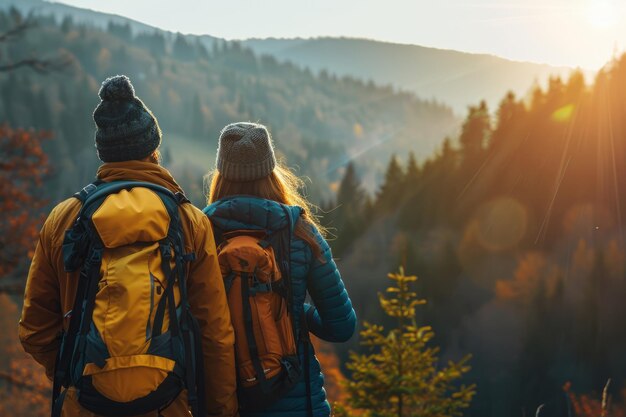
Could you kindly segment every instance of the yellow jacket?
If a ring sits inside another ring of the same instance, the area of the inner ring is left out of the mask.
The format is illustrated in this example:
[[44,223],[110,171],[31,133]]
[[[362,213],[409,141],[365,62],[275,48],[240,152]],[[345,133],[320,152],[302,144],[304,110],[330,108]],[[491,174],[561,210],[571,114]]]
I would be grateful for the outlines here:
[[[237,415],[236,383],[234,351],[234,338],[225,291],[217,259],[215,245],[210,222],[202,212],[188,203],[179,208],[184,229],[186,250],[195,253],[198,258],[191,264],[188,280],[189,300],[193,314],[198,319],[202,335],[205,370],[207,407],[209,415],[228,417]],[[56,357],[60,342],[59,336],[62,328],[69,326],[69,319],[64,319],[64,314],[72,309],[77,286],[78,273],[64,273],[62,246],[65,231],[71,227],[80,209],[80,202],[73,197],[62,202],[53,209],[42,228],[30,269],[26,286],[22,315],[19,324],[19,336],[24,349],[38,362],[44,366],[48,377],[52,377]],[[97,177],[105,181],[122,180],[134,180],[155,183],[176,192],[181,189],[166,169],[154,163],[139,161],[104,163],[98,171]],[[63,414],[67,416],[92,416],[72,401],[73,395],[68,395]],[[169,416],[190,415],[183,404],[169,407],[180,411],[163,414]],[[182,395],[177,402],[182,402],[186,396]]]

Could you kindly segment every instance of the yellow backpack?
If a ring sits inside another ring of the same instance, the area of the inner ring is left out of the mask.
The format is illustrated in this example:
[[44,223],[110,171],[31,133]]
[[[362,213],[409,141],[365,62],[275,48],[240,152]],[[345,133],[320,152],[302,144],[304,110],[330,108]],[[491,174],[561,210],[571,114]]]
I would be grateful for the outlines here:
[[178,208],[189,201],[181,195],[154,184],[130,181],[117,181],[106,183],[100,181],[86,187],[75,195],[83,204],[74,226],[66,232],[63,248],[65,268],[68,272],[80,270],[78,288],[68,330],[64,334],[54,376],[52,417],[60,416],[67,387],[76,387],[79,403],[86,409],[103,416],[132,416],[163,409],[173,401],[183,389],[187,389],[190,407],[194,416],[205,416],[202,352],[197,322],[190,312],[186,287],[186,269],[194,254],[185,254],[182,228]]

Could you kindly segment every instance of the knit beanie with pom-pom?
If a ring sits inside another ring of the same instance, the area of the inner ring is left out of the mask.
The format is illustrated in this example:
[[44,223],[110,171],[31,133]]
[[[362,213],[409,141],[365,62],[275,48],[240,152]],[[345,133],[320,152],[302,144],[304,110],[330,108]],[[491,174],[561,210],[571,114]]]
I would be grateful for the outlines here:
[[96,125],[95,143],[100,160],[104,162],[115,162],[144,159],[157,149],[161,142],[162,134],[157,121],[152,113],[136,95],[129,78],[124,75],[119,75],[105,79],[98,94],[102,100],[92,115]]

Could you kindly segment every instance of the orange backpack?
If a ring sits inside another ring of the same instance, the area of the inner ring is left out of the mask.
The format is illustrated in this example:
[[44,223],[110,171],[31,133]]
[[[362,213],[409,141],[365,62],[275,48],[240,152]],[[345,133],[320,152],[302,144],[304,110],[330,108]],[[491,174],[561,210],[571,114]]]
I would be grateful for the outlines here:
[[236,364],[238,376],[238,389],[240,408],[244,410],[259,410],[264,409],[283,396],[300,379],[302,372],[298,357],[296,341],[291,291],[288,269],[288,256],[275,256],[279,253],[284,253],[288,240],[283,238],[288,229],[271,236],[264,231],[242,230],[230,232],[222,236],[222,242],[218,248],[218,258],[227,293],[231,316],[236,338]]

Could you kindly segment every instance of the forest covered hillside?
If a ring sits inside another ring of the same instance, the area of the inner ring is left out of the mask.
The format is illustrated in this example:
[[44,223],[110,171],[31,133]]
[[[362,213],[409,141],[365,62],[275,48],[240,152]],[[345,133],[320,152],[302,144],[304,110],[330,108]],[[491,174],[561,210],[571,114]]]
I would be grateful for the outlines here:
[[23,15],[27,15],[31,13],[35,15],[52,16],[60,20],[67,16],[71,16],[75,21],[95,27],[106,29],[110,23],[118,24],[129,24],[134,33],[154,31],[154,27],[148,25],[122,16],[94,11],[93,10],[76,7],[61,3],[39,0],[0,0],[0,8],[7,10],[13,7]]
[[[329,185],[337,181],[347,160],[355,159],[373,185],[383,173],[385,160],[392,154],[413,151],[423,158],[432,153],[443,137],[456,131],[459,121],[450,108],[436,102],[421,100],[411,94],[345,77],[339,78],[324,72],[318,75],[290,64],[284,64],[267,55],[258,56],[238,43],[215,40],[207,47],[206,39],[156,30],[145,32],[133,30],[134,22],[110,21],[106,27],[55,13],[49,16],[39,11],[35,18],[36,26],[19,43],[5,48],[6,59],[18,59],[25,56],[47,56],[62,52],[73,64],[64,71],[42,78],[39,74],[26,70],[0,76],[0,118],[14,125],[51,130],[56,138],[52,153],[58,175],[58,197],[68,193],[89,179],[97,164],[93,150],[93,124],[91,113],[99,101],[97,93],[101,81],[108,76],[123,73],[132,79],[138,94],[154,112],[164,132],[163,151],[167,161],[178,174],[196,202],[202,201],[199,183],[203,174],[212,167],[220,129],[228,123],[242,120],[257,121],[268,125],[281,153],[287,156],[290,165],[299,167],[298,174],[317,178],[309,191],[315,200],[331,197]],[[12,21],[9,13],[3,17],[2,28],[6,28]]]
[[543,86],[550,76],[567,76],[573,69],[529,62],[518,62],[492,55],[455,51],[415,45],[400,44],[364,39],[338,38],[316,38],[312,39],[252,39],[242,42],[258,53],[268,53],[283,61],[288,61],[315,71],[325,70],[340,75],[348,75],[384,85],[388,84],[414,93],[423,98],[435,98],[450,105],[459,115],[465,113],[467,107],[479,99],[485,99],[490,106],[495,107],[503,95],[511,91],[523,97],[535,82]]
[[[291,62],[301,68],[307,68],[314,73],[326,71],[339,77],[350,76],[366,82],[371,81],[381,85],[389,85],[415,94],[422,99],[433,99],[448,105],[458,114],[463,114],[468,106],[481,97],[491,106],[496,106],[501,97],[509,90],[523,96],[534,82],[546,87],[545,81],[551,76],[567,76],[573,68],[529,62],[519,62],[488,54],[472,53],[415,45],[384,42],[366,39],[338,38],[327,37],[304,39],[246,39],[241,43],[259,55],[271,55],[281,62]],[[74,7],[60,3],[40,0],[0,0],[0,6],[9,7],[14,4],[23,13],[34,12],[40,15],[54,15],[58,20],[69,15],[77,22],[104,28],[111,22],[118,24],[129,24],[133,33],[153,32],[155,28],[128,18]],[[187,39],[200,41],[210,48],[215,40],[219,40],[219,34],[212,33],[211,27],[207,27],[204,35],[186,35]],[[166,38],[172,38],[176,34],[165,32]],[[585,75],[591,75],[592,71],[585,71]]]
[[381,319],[375,303],[386,286],[385,273],[399,264],[418,276],[418,293],[428,301],[417,322],[431,324],[438,331],[436,339],[448,359],[459,359],[465,351],[473,354],[467,381],[477,383],[477,395],[466,415],[476,417],[533,415],[542,406],[541,416],[600,416],[599,406],[576,412],[567,391],[589,393],[588,398],[600,398],[604,386],[611,380],[605,394],[615,405],[615,415],[623,415],[626,398],[626,333],[624,329],[626,282],[625,218],[626,212],[626,55],[614,60],[591,81],[578,72],[566,79],[551,78],[547,89],[535,88],[529,101],[508,93],[493,110],[483,102],[471,107],[458,137],[445,141],[436,154],[421,164],[413,158],[391,158],[384,179],[375,196],[367,196],[357,171],[349,166],[339,186],[336,207],[325,220],[339,232],[334,248],[360,318],[369,322]]

